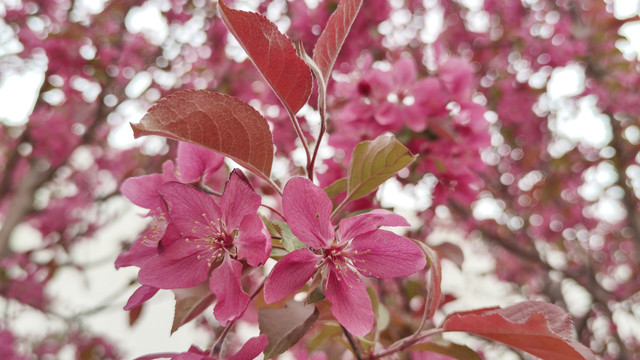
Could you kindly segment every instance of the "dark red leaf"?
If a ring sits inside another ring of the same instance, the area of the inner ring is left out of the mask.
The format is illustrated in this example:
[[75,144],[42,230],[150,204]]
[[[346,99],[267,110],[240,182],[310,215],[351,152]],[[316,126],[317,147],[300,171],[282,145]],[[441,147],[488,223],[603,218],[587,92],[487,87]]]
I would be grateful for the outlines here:
[[463,331],[488,338],[527,352],[546,360],[566,360],[595,359],[591,351],[572,337],[572,324],[570,316],[557,306],[545,302],[528,301],[504,308],[488,308],[451,314],[445,320],[442,327],[445,331]]
[[328,81],[334,63],[354,21],[362,4],[363,0],[341,0],[336,10],[332,15],[329,20],[326,27],[317,42],[314,50],[313,59],[320,69],[322,73],[324,82]]
[[258,69],[262,74],[283,104],[290,109],[293,114],[297,113],[300,108],[305,105],[311,93],[312,83],[311,71],[304,61],[297,56],[291,40],[279,31],[274,23],[258,13],[235,10],[228,7],[220,0],[219,5],[221,16],[226,26],[238,41]]
[[203,90],[187,90],[177,92],[160,100],[151,108],[138,124],[131,124],[136,138],[146,135],[159,135],[199,145],[227,156],[254,173],[264,178],[268,178],[271,171],[274,150],[272,136],[266,120],[251,106],[236,98],[226,95]]

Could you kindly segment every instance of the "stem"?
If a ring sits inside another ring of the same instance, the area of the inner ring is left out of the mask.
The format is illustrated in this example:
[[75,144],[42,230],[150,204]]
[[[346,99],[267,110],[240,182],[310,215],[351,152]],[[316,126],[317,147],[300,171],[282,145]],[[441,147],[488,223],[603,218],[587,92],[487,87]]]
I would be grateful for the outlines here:
[[280,217],[285,221],[286,221],[286,217],[281,213],[275,209],[265,204],[261,204],[261,206],[266,208]]
[[314,172],[314,168],[317,155],[323,136],[326,131],[326,88],[328,80],[324,78],[321,70],[312,58],[307,54],[301,41],[296,44],[296,49],[298,56],[302,58],[309,67],[314,75],[318,86],[318,110],[321,118],[320,129],[311,160],[307,165],[307,169],[308,178],[313,182]]
[[355,356],[357,360],[362,360],[362,357],[351,334],[341,325],[341,327],[349,343],[353,350]]
[[292,111],[288,106],[285,106],[293,125],[297,135],[301,142],[305,151],[307,160],[307,170],[311,161],[311,157],[309,148],[300,125],[295,115]]
[[[225,339],[231,329],[236,322],[240,317],[240,316],[231,321],[225,328],[220,336],[214,345],[209,356],[218,357]],[[249,302],[247,305],[258,295],[264,286],[266,281],[266,277],[257,288],[253,292],[250,296]]]

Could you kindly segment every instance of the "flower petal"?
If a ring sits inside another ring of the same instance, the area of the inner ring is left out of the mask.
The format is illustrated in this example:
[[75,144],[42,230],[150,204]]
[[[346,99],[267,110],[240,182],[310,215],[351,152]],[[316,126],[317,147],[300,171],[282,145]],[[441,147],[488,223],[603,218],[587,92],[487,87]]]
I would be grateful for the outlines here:
[[411,226],[404,217],[403,217],[387,210],[377,209],[368,213],[362,214],[341,220],[339,224],[338,234],[341,244],[358,236],[375,230],[382,226]]
[[228,358],[227,360],[250,360],[254,359],[267,347],[268,343],[268,336],[265,334],[249,339],[236,354]]
[[283,257],[280,261],[277,262],[266,281],[264,288],[264,296],[265,302],[269,304],[277,302],[302,287],[313,275],[316,271],[316,264],[320,261],[320,256],[316,255],[307,248],[303,248],[292,252]]
[[235,169],[231,174],[229,179],[226,184],[220,203],[224,223],[228,232],[238,229],[243,218],[248,215],[256,213],[261,203],[261,196],[257,194],[244,174],[239,169]]
[[346,249],[352,253],[347,256],[352,259],[354,265],[363,275],[381,278],[387,278],[407,276],[416,272],[425,267],[426,263],[426,258],[420,247],[410,240],[404,237],[385,230],[378,230],[367,234],[356,237]]
[[197,259],[197,255],[195,255],[179,258],[168,256],[163,253],[152,258],[142,267],[138,275],[139,282],[144,285],[148,285],[164,289],[186,288],[198,285],[207,279],[209,268],[210,267],[205,258]]
[[213,235],[219,231],[221,216],[220,208],[211,196],[191,186],[176,182],[168,182],[159,187],[160,193],[167,204],[171,221],[182,235],[188,238],[198,239],[199,238],[206,238]]
[[242,264],[226,255],[221,265],[213,270],[209,282],[209,287],[212,292],[217,298],[217,303],[214,308],[214,316],[222,326],[225,326],[231,321],[243,314],[249,302],[249,295],[243,291],[241,283]]
[[178,146],[177,155],[177,164],[180,171],[180,177],[183,182],[188,183],[199,181],[201,178],[211,174],[220,168],[224,162],[224,156],[212,151],[190,143],[180,142]]
[[146,285],[142,285],[131,295],[127,303],[124,308],[124,310],[128,311],[133,309],[137,307],[154,296],[158,292],[158,288]]
[[158,189],[163,182],[163,175],[159,174],[150,174],[126,179],[122,184],[120,190],[124,196],[136,205],[150,210],[153,214],[159,214],[166,211],[166,207],[158,191]]
[[313,184],[309,179],[301,177],[294,177],[287,182],[283,192],[283,210],[292,231],[302,242],[311,247],[317,249],[328,247],[334,239],[334,231],[330,221],[332,206],[331,201],[322,189]]
[[271,238],[266,227],[258,215],[254,213],[245,217],[241,222],[239,231],[234,243],[237,249],[238,259],[246,259],[248,264],[255,267],[266,262],[270,255],[272,244]]
[[341,325],[345,327],[349,332],[357,336],[364,336],[372,329],[374,321],[374,315],[370,299],[365,286],[356,274],[349,271],[339,273],[333,268],[329,267],[325,285],[324,294],[331,303],[330,311]]

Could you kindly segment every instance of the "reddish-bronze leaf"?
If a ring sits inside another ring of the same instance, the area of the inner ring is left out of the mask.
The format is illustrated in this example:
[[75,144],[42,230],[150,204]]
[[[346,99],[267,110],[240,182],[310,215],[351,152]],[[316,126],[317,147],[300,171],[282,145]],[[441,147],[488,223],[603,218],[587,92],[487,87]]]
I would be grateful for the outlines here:
[[263,308],[259,310],[259,326],[261,334],[267,334],[269,341],[268,347],[264,350],[265,358],[270,358],[281,354],[297,343],[317,321],[319,317],[319,310],[313,305],[306,305],[302,303],[293,301],[288,301],[285,308]]
[[362,4],[363,0],[341,0],[336,10],[332,15],[329,20],[326,27],[320,36],[316,44],[313,55],[313,60],[318,66],[322,73],[325,84],[328,80],[332,69],[336,59]]
[[151,108],[138,124],[131,124],[136,138],[146,135],[159,135],[199,145],[227,156],[254,173],[264,178],[268,178],[271,171],[274,150],[272,136],[266,120],[253,107],[234,97],[203,90],[187,90],[177,92],[160,100]]
[[220,0],[219,5],[221,16],[226,26],[235,37],[284,105],[290,109],[293,114],[297,113],[300,108],[305,105],[311,93],[312,83],[311,71],[304,61],[298,57],[290,39],[279,31],[276,25],[265,17],[258,13],[235,10],[228,7]]
[[445,320],[442,327],[445,331],[463,331],[501,342],[512,347],[522,350],[546,360],[572,360],[595,359],[591,351],[572,337],[572,324],[570,316],[557,306],[545,302],[528,301],[504,308],[488,308],[450,314]]
[[191,321],[213,303],[215,297],[209,289],[207,281],[206,282],[195,287],[184,289],[173,289],[176,301],[174,316],[171,333],[173,333],[183,325]]

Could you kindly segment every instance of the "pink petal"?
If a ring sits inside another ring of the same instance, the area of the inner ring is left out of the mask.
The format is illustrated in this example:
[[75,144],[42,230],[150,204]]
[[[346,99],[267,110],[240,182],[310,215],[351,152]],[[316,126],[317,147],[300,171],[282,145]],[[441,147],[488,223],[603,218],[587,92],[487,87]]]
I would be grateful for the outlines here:
[[128,250],[120,254],[115,261],[115,266],[117,270],[121,267],[136,266],[140,267],[149,260],[149,259],[158,254],[157,242],[151,243],[146,243],[144,239],[146,232],[142,236],[142,237],[135,241]]
[[424,254],[418,245],[406,238],[385,230],[378,230],[373,232],[357,237],[345,248],[352,253],[347,256],[352,259],[354,265],[363,275],[381,278],[387,278],[407,276],[416,272],[425,267],[426,263],[426,259]]
[[224,162],[224,156],[196,145],[184,142],[180,142],[178,147],[177,156],[177,164],[180,171],[180,175],[183,182],[188,183],[199,181],[201,178],[211,174],[220,168]]
[[249,295],[243,291],[241,283],[242,264],[226,255],[221,265],[214,269],[209,280],[209,288],[218,300],[214,308],[214,316],[222,326],[225,326],[231,321],[243,314],[249,302]]
[[168,182],[159,187],[159,191],[163,198],[167,204],[172,222],[183,236],[195,239],[202,238],[206,238],[217,233],[220,227],[221,215],[220,208],[215,202],[211,196],[188,185],[176,182]]
[[124,308],[125,311],[131,310],[137,307],[154,296],[158,292],[158,288],[146,285],[142,285],[132,294]]
[[330,221],[330,217],[332,209],[332,205],[331,201],[322,189],[313,184],[309,179],[301,177],[294,177],[288,181],[284,189],[283,196],[283,209],[292,231],[302,242],[311,247],[317,249],[328,247],[334,239],[334,231]]
[[392,75],[395,82],[398,87],[402,89],[412,84],[415,80],[417,72],[416,65],[415,61],[411,58],[407,57],[402,57],[393,64],[393,68]]
[[271,238],[266,227],[258,215],[254,213],[245,217],[241,223],[238,234],[234,241],[234,245],[236,246],[239,259],[246,259],[248,264],[255,267],[266,262],[270,255],[272,244]]
[[321,258],[306,248],[303,248],[292,252],[283,257],[280,261],[277,262],[266,281],[264,288],[264,298],[266,303],[270,304],[278,301],[298,290],[313,276],[316,271],[316,265]]
[[331,303],[330,311],[341,325],[345,327],[349,332],[357,336],[363,336],[371,331],[374,321],[374,315],[369,297],[365,286],[361,281],[358,276],[350,271],[338,272],[333,268],[329,267],[325,285],[324,294]]
[[121,186],[120,191],[124,196],[136,205],[150,210],[152,213],[159,214],[166,211],[166,207],[158,191],[159,186],[164,182],[162,174],[150,174],[126,179]]
[[197,259],[196,255],[176,259],[162,254],[154,257],[146,263],[141,269],[138,275],[138,279],[142,285],[148,285],[164,289],[186,288],[198,285],[207,279],[208,273],[210,267],[206,258]]
[[250,360],[254,359],[267,347],[268,343],[268,336],[265,334],[249,339],[238,352],[234,355],[228,358],[227,360]]
[[243,218],[248,215],[256,213],[261,203],[261,197],[255,191],[244,174],[239,169],[235,169],[231,174],[229,180],[226,184],[220,203],[223,218],[227,231],[232,231],[239,228]]
[[338,234],[341,244],[360,235],[376,230],[382,226],[410,226],[410,225],[405,218],[390,211],[381,209],[376,209],[368,213],[358,215],[341,220],[339,224]]

